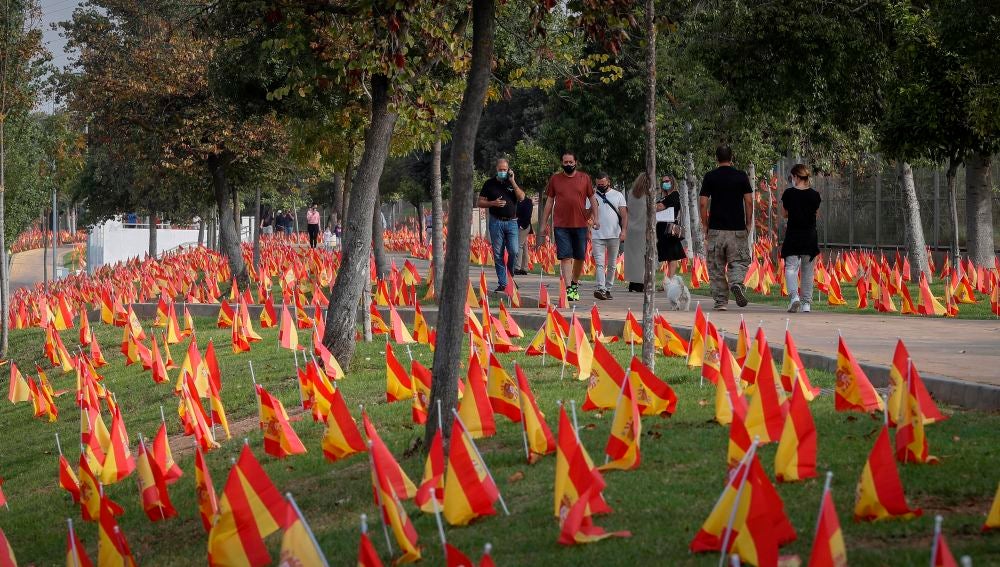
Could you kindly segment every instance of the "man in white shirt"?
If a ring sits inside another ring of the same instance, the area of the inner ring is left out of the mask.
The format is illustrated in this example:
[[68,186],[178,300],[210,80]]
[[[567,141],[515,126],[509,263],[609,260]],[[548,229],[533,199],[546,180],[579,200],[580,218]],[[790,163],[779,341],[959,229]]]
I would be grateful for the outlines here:
[[[591,228],[592,249],[596,265],[596,287],[593,297],[603,300],[612,299],[611,289],[615,278],[615,267],[621,243],[625,238],[628,220],[625,196],[620,192],[611,188],[609,175],[602,172],[597,175],[595,195],[598,206],[597,215],[591,215],[591,219],[596,220],[598,228]],[[586,204],[586,209],[591,209],[589,200]]]

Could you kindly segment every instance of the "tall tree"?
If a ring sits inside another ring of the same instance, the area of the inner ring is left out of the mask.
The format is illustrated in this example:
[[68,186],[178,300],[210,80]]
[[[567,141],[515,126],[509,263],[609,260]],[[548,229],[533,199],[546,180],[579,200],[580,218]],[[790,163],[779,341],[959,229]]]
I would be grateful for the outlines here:
[[656,135],[656,72],[657,62],[656,39],[657,32],[655,7],[654,0],[645,0],[646,61],[645,106],[645,171],[647,180],[646,199],[646,210],[641,213],[646,215],[645,230],[646,245],[645,250],[644,295],[643,308],[643,342],[642,355],[643,361],[648,367],[652,367],[655,354],[654,326],[654,300],[657,257],[655,228],[656,224],[655,211],[654,188],[657,184],[656,164],[657,160]]

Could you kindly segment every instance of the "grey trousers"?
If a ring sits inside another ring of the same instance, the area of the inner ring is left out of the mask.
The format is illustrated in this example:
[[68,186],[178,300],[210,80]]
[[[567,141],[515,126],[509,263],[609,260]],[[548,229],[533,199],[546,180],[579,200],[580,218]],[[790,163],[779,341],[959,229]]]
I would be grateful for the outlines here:
[[[800,298],[803,303],[810,303],[812,298],[814,282],[814,274],[815,260],[810,258],[807,254],[802,256],[789,256],[784,259],[785,263],[784,269],[785,273],[786,285],[790,298]],[[799,285],[798,280],[801,272],[801,284]]]
[[592,248],[596,266],[596,288],[610,290],[613,286],[615,275],[615,266],[618,255],[620,243],[620,238],[599,239],[592,239]]
[[518,269],[527,271],[528,261],[528,238],[530,231],[530,227],[523,229],[519,227],[519,243],[520,247],[519,254],[519,262]]

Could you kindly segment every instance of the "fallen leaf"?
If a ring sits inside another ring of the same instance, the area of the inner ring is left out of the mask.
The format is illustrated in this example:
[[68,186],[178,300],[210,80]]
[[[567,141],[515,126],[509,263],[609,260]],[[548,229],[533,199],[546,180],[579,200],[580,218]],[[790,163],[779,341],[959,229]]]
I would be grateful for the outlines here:
[[523,480],[525,476],[522,471],[517,471],[508,478],[508,482],[510,483],[514,483]]

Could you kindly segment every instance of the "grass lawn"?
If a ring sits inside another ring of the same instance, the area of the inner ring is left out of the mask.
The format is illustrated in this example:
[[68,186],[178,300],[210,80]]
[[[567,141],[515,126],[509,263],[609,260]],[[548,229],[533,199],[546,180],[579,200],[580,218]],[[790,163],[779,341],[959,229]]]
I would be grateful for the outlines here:
[[[655,373],[673,386],[679,397],[679,410],[672,419],[644,418],[641,467],[636,471],[607,473],[606,497],[615,512],[596,521],[608,530],[632,530],[633,537],[568,548],[557,545],[558,528],[551,509],[555,456],[547,456],[535,465],[525,465],[519,426],[498,415],[498,435],[479,444],[512,514],[489,517],[463,528],[446,528],[449,540],[475,559],[485,542],[492,542],[497,565],[625,565],[629,564],[716,565],[717,555],[689,555],[687,545],[712,508],[724,484],[727,431],[712,421],[714,392],[678,359],[657,359]],[[978,533],[1000,479],[996,434],[1000,427],[1000,415],[943,408],[952,419],[927,427],[932,453],[941,458],[941,465],[902,465],[902,478],[910,503],[924,507],[924,516],[916,520],[858,524],[851,521],[855,485],[881,421],[863,415],[834,413],[832,396],[826,393],[811,404],[819,432],[819,469],[834,471],[833,491],[852,565],[911,565],[927,563],[935,513],[945,515],[944,529],[955,555],[970,554],[978,565],[1000,563],[1000,535]],[[232,427],[243,432],[279,490],[293,492],[332,565],[354,564],[360,513],[370,515],[373,542],[386,559],[385,546],[372,497],[367,456],[357,455],[332,465],[324,460],[320,446],[323,429],[308,418],[293,424],[310,452],[282,461],[264,455],[247,362],[253,359],[257,380],[282,399],[291,412],[299,402],[291,355],[277,346],[276,329],[261,330],[264,340],[247,353],[232,355],[229,330],[214,328],[214,320],[195,319],[201,347],[212,337],[217,344],[223,380],[223,397]],[[0,405],[0,470],[11,509],[0,511],[0,522],[21,564],[53,565],[64,561],[66,518],[72,517],[92,559],[96,557],[96,525],[78,521],[79,510],[58,486],[55,432],[59,433],[69,461],[77,463],[78,412],[71,393],[57,399],[60,420],[52,424],[31,418],[31,404]],[[180,517],[152,524],[142,511],[134,476],[107,488],[108,495],[127,509],[120,522],[140,565],[199,565],[206,561],[207,540],[196,509],[191,441],[174,436],[171,442],[184,476],[169,489]],[[419,483],[424,464],[420,451],[403,454],[424,432],[411,423],[409,403],[385,404],[384,342],[378,337],[374,343],[360,343],[348,377],[340,384],[351,408],[364,403],[379,431],[410,477]],[[124,369],[120,329],[97,324],[94,328],[110,364],[103,369],[106,385],[117,395],[134,448],[137,433],[152,438],[160,422],[159,405],[164,406],[171,435],[180,434],[172,385],[155,385],[138,364]],[[584,400],[584,383],[562,379],[554,362],[512,354],[500,356],[506,366],[520,360],[552,428],[556,425],[558,399]],[[782,550],[808,560],[822,486],[820,478],[777,487],[800,538]],[[27,373],[42,356],[43,333],[35,329],[11,333],[12,359]],[[579,413],[582,440],[595,461],[602,462],[611,416]],[[411,503],[406,505],[419,533],[426,565],[444,564],[433,517],[421,513]],[[238,455],[244,434],[235,437],[207,456],[217,492],[223,488],[232,458]],[[55,388],[74,388],[73,376],[53,369],[49,374]],[[760,449],[764,469],[772,472],[775,444]],[[429,366],[433,355],[423,346],[413,346],[413,355]],[[834,383],[830,374],[813,372],[812,382],[828,388]],[[612,351],[624,365],[629,347],[615,344]],[[62,334],[70,349],[77,345],[76,329]],[[179,365],[185,350],[178,344],[171,352]],[[268,539],[276,558],[280,535]],[[405,360],[405,348],[395,350]]]

